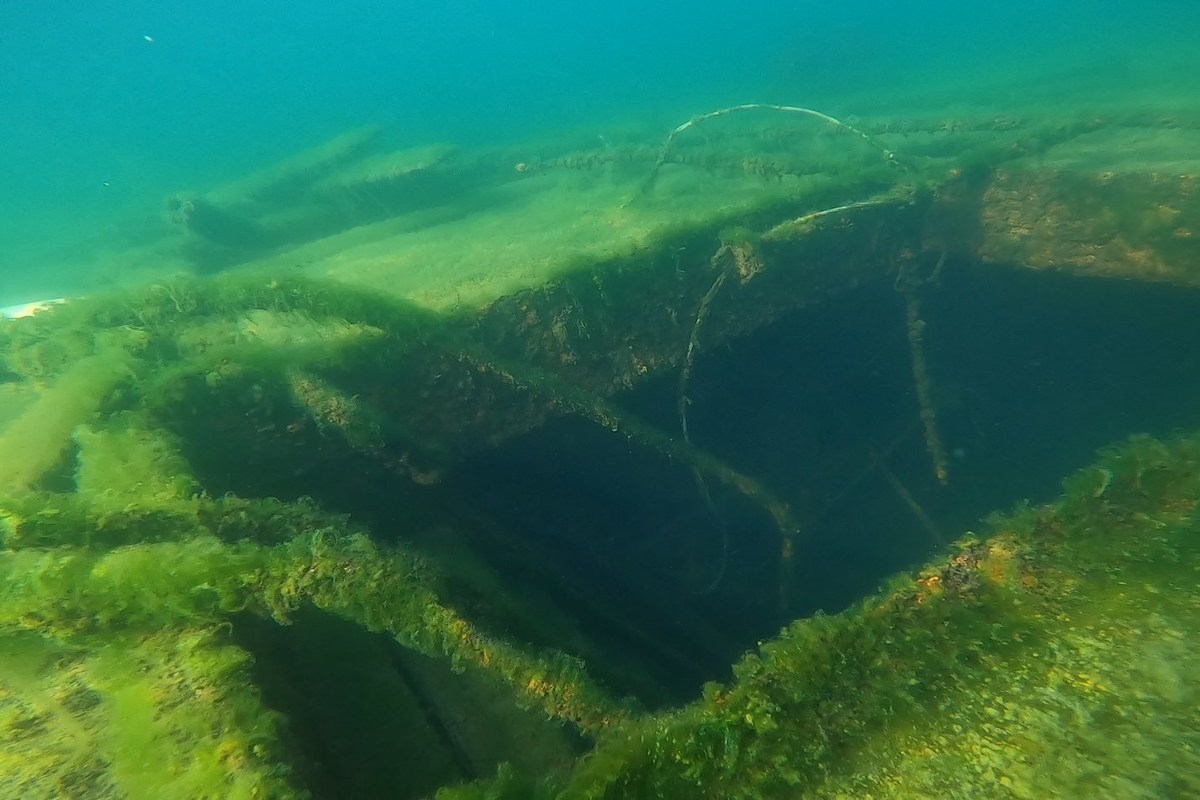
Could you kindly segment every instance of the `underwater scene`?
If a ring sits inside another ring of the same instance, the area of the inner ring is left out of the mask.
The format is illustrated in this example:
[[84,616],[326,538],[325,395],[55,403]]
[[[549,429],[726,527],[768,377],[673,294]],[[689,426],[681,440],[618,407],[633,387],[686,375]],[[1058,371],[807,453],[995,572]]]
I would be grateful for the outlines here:
[[52,1],[0,8],[0,800],[373,800],[1200,798],[1200,6],[1180,0],[960,2],[546,2]]

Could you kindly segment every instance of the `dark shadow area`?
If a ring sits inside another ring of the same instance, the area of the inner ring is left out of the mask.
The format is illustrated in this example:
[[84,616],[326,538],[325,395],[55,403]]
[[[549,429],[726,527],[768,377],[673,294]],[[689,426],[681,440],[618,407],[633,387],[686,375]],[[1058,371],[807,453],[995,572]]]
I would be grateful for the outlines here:
[[[1025,499],[1040,503],[1056,496],[1062,478],[1091,461],[1096,449],[1135,433],[1163,434],[1200,425],[1200,350],[1191,346],[1200,327],[1200,292],[1172,286],[1090,279],[1018,269],[952,263],[937,286],[924,289],[925,342],[934,379],[938,421],[950,459],[948,486],[936,482],[920,423],[904,321],[904,301],[889,282],[864,287],[779,321],[768,329],[705,355],[696,365],[689,422],[694,441],[768,484],[794,504],[808,524],[803,552],[797,554],[794,614],[839,610],[874,589],[885,576],[925,561],[940,545],[976,525],[982,516]],[[675,407],[677,381],[667,378],[626,400],[630,408],[662,425],[679,427]]]
[[[480,511],[520,538],[522,545],[539,554],[541,572],[523,575],[522,582],[534,582],[562,600],[585,636],[595,642],[603,658],[631,659],[658,689],[639,698],[652,705],[684,701],[703,681],[726,675],[729,666],[747,647],[747,637],[772,634],[778,625],[777,584],[760,580],[760,574],[774,570],[779,538],[767,514],[715,486],[707,486],[718,515],[706,504],[690,469],[636,445],[589,421],[565,417],[509,444],[475,457],[451,476],[451,487]],[[629,690],[635,671],[608,677],[614,688]]]
[[411,652],[386,636],[368,632],[325,613],[310,609],[298,613],[292,625],[285,627],[245,614],[234,627],[234,640],[254,655],[256,679],[269,706],[285,715],[287,732],[303,784],[320,800],[367,800],[429,797],[440,786],[488,777],[502,761],[537,775],[569,766],[586,745],[568,726],[547,720],[541,713],[516,709],[509,691],[476,672],[454,673],[446,663]]

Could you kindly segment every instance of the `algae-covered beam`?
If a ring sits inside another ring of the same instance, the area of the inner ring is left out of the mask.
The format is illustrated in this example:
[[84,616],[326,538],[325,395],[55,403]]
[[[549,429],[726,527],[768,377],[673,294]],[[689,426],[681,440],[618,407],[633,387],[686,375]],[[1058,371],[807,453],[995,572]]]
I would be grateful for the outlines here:
[[119,346],[114,346],[79,360],[72,366],[0,434],[0,491],[7,493],[32,488],[59,463],[70,444],[72,432],[78,425],[89,422],[108,400],[116,387],[133,376],[138,360],[131,351]]
[[[176,540],[130,544],[107,550],[67,546],[19,547],[22,542],[45,543],[48,537],[35,529],[42,524],[58,525],[65,511],[77,515],[66,528],[84,529],[99,524],[80,503],[63,502],[58,512],[41,516],[4,512],[8,549],[0,552],[0,630],[31,632],[65,641],[103,631],[153,632],[174,625],[211,625],[241,611],[258,610],[285,624],[297,609],[311,604],[370,630],[387,632],[405,646],[463,667],[472,663],[510,686],[523,703],[592,732],[608,726],[629,714],[588,678],[580,661],[555,651],[532,652],[479,630],[437,596],[422,560],[400,549],[381,550],[364,535],[347,529],[341,518],[319,515],[311,509],[270,504],[276,526],[293,521],[294,539],[269,547],[247,540],[225,543],[211,533],[225,526],[218,508],[187,515],[176,527],[191,526],[190,535]],[[109,507],[102,507],[106,525],[122,528],[164,522],[131,509],[128,523]],[[228,507],[235,526],[246,509]]]

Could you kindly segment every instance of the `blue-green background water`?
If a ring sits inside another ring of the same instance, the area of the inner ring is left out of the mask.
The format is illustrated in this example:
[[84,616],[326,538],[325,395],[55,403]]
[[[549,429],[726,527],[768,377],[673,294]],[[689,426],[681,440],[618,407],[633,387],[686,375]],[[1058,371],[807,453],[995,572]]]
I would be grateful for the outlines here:
[[399,3],[238,0],[90,3],[81,0],[5,1],[0,17],[0,305],[86,285],[86,276],[72,275],[72,254],[112,233],[114,220],[161,213],[163,195],[182,188],[203,189],[363,123],[382,123],[400,145],[446,141],[471,146],[520,140],[564,129],[604,130],[629,123],[669,127],[703,110],[750,101],[810,104],[840,115],[900,107],[927,92],[948,102],[970,103],[988,93],[993,103],[1022,103],[1050,77],[1067,81],[1040,99],[1051,104],[1130,93],[1149,97],[1195,87],[1200,5],[1186,0],[1072,2],[1023,0],[1007,3],[742,0],[738,2],[585,2],[450,0]]

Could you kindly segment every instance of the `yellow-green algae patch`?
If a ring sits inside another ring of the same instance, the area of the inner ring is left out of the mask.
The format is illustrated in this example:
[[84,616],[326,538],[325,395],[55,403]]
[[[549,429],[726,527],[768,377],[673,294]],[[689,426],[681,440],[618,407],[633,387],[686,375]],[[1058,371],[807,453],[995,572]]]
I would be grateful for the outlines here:
[[72,431],[79,425],[90,421],[100,408],[118,383],[131,377],[133,358],[125,349],[113,348],[107,351],[88,356],[74,364],[0,433],[0,452],[5,456],[0,461],[0,486],[16,489],[29,489],[59,462],[70,441]]
[[240,649],[221,644],[219,632],[203,628],[170,627],[143,637],[115,636],[69,645],[30,635],[4,635],[0,652],[0,737],[4,742],[0,763],[5,789],[23,798],[250,798],[303,796],[289,781],[290,765],[280,759],[278,717],[263,707],[249,676],[247,656]]
[[[569,273],[653,250],[672,236],[689,229],[716,227],[774,207],[781,217],[801,198],[860,191],[867,197],[876,186],[857,173],[850,178],[819,175],[796,177],[772,185],[752,177],[681,170],[662,181],[656,193],[634,204],[626,204],[642,173],[622,174],[618,179],[590,172],[557,171],[502,186],[489,201],[459,219],[429,220],[425,211],[418,222],[404,216],[357,228],[300,247],[252,266],[271,272],[300,263],[305,274],[402,297],[430,310],[477,309],[505,295],[543,285]],[[865,173],[876,180],[888,172],[875,169]]]
[[[763,216],[777,222],[800,213],[868,197],[901,181],[904,175],[872,145],[816,119],[761,112],[711,121],[675,141],[668,161],[656,169],[666,129],[584,135],[462,152],[442,145],[386,153],[378,129],[354,131],[248,178],[201,192],[183,191],[169,197],[160,219],[129,221],[129,241],[101,241],[70,249],[72,274],[103,277],[107,285],[165,284],[180,272],[211,272],[234,266],[272,278],[291,273],[335,281],[404,299],[428,310],[480,309],[514,291],[536,288],[570,273],[588,272],[609,261],[671,248],[689,231],[710,231]],[[652,170],[657,170],[653,192],[642,191]],[[80,285],[74,291],[94,293],[96,286]],[[45,254],[48,263],[64,256]]]

